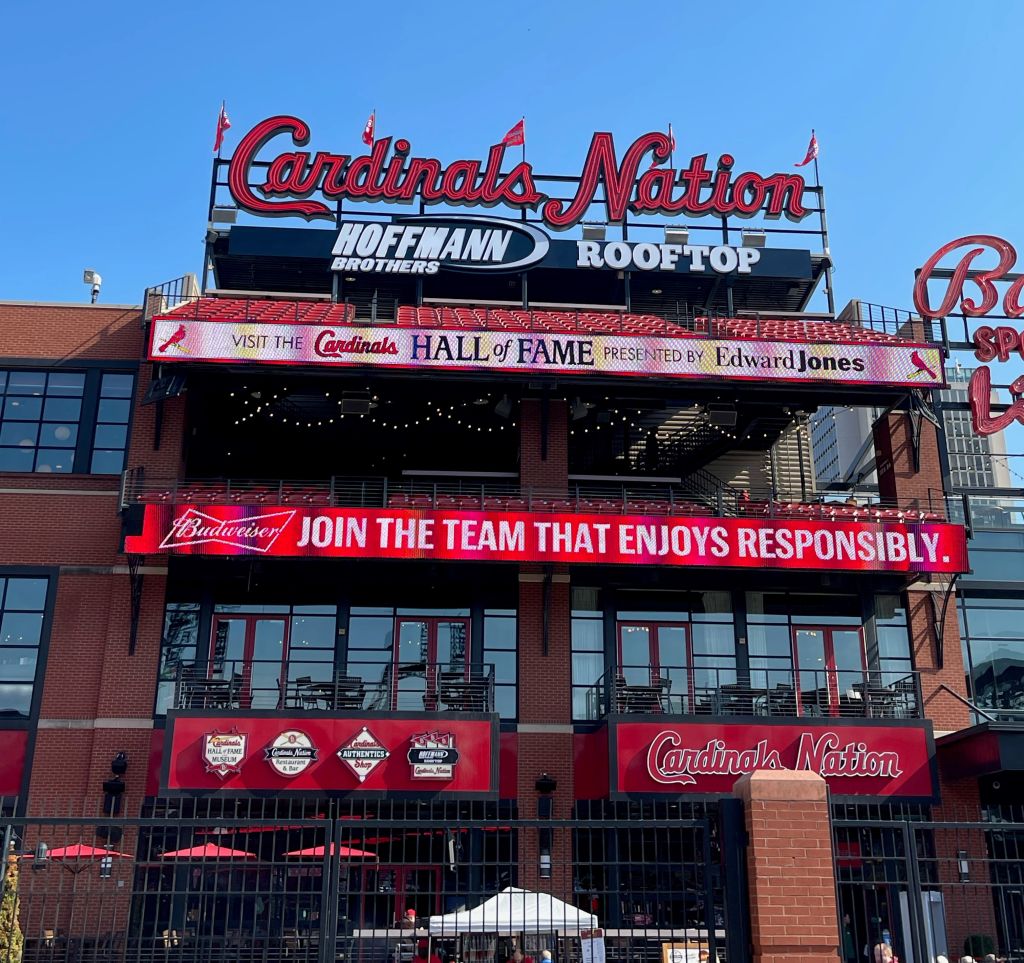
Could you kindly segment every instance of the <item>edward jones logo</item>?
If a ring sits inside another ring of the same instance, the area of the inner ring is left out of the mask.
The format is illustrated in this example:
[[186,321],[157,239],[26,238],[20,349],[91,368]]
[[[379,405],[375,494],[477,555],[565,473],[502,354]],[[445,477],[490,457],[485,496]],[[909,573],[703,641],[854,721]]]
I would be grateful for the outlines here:
[[276,737],[270,745],[264,749],[265,759],[278,774],[290,778],[297,776],[306,770],[313,762],[317,761],[317,750],[309,736],[299,730],[286,730]]
[[173,520],[170,530],[160,544],[160,548],[178,548],[187,546],[214,543],[249,551],[268,553],[296,513],[294,509],[247,517],[239,520],[224,519],[213,513],[190,508]]

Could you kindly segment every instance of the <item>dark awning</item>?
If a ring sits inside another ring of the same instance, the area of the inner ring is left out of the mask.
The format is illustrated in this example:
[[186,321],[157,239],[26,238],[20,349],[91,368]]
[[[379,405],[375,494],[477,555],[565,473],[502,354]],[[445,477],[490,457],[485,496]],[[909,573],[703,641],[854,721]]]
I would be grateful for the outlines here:
[[944,775],[950,778],[962,778],[1009,771],[1024,771],[1024,724],[1005,722],[987,721],[939,738],[936,742],[940,766]]

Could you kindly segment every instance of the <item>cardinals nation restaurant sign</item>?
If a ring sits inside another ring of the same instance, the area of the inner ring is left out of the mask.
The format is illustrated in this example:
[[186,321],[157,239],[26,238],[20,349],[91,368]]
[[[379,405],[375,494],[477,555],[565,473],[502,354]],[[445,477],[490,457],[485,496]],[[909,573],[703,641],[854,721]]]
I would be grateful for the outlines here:
[[492,146],[485,160],[458,159],[446,164],[435,158],[415,155],[408,139],[386,137],[375,141],[367,154],[355,155],[303,150],[311,140],[311,128],[297,117],[280,115],[261,121],[242,137],[229,163],[228,186],[237,206],[256,215],[334,219],[339,201],[411,203],[417,198],[428,204],[496,207],[539,211],[546,226],[562,231],[579,223],[594,203],[604,203],[608,222],[621,223],[628,213],[669,216],[786,217],[797,222],[810,213],[803,203],[805,179],[794,173],[734,172],[735,157],[723,153],[711,169],[706,154],[692,156],[686,166],[678,169],[667,166],[672,154],[670,137],[654,131],[637,138],[619,157],[611,133],[595,132],[571,198],[551,197],[540,190],[532,166],[523,159],[503,172],[506,144]]

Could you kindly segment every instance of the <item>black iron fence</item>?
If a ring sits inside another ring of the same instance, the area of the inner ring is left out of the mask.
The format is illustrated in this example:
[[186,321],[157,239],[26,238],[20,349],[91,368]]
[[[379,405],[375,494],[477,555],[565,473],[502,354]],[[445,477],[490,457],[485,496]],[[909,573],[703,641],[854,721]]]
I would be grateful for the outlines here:
[[174,709],[335,711],[382,712],[403,711],[456,711],[489,712],[494,710],[494,669],[492,664],[408,663],[387,666],[375,679],[358,674],[359,664],[346,671],[335,669],[331,663],[304,660],[301,656],[280,660],[219,660],[206,664],[183,664],[175,667]]
[[840,925],[840,948],[844,963],[876,959],[872,951],[878,943],[888,943],[903,963],[931,963],[941,957],[954,961],[966,955],[980,961],[992,954],[993,958],[1014,963],[1024,960],[1024,813],[1017,811],[986,810],[962,821],[930,819],[925,811],[916,818],[858,819],[854,813],[836,812],[833,824]]
[[749,668],[741,678],[735,668],[695,665],[617,665],[612,671],[603,675],[587,694],[587,719],[599,719],[610,713],[661,713],[686,715],[729,716],[910,719],[923,717],[919,673],[882,670],[794,670]]
[[587,931],[602,927],[608,959],[617,963],[660,963],[666,943],[721,961],[746,958],[746,925],[741,891],[725,882],[740,883],[742,852],[727,854],[724,839],[740,837],[715,808],[645,804],[642,814],[604,802],[570,820],[521,819],[512,804],[421,801],[369,802],[189,799],[150,802],[141,818],[120,821],[57,817],[6,817],[5,824],[8,858],[0,916],[0,963],[62,961],[126,963],[223,961],[412,963],[416,960],[471,963],[540,961],[546,949],[556,963],[580,963]]

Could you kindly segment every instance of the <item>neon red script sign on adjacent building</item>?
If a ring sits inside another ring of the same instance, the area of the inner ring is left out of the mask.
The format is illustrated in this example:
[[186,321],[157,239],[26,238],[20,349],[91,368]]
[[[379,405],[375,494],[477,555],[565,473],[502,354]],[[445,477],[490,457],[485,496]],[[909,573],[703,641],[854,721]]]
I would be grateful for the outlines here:
[[[750,171],[733,175],[734,156],[721,154],[714,170],[707,169],[707,154],[693,156],[686,167],[678,170],[661,166],[672,156],[668,134],[652,132],[635,139],[619,161],[611,133],[595,132],[573,196],[567,200],[551,197],[537,189],[533,167],[524,160],[502,174],[506,146],[491,146],[486,160],[457,160],[445,165],[437,158],[412,156],[410,142],[404,138],[376,140],[369,153],[362,156],[286,149],[269,159],[258,157],[265,146],[279,138],[295,147],[305,147],[311,139],[310,126],[295,116],[279,115],[261,121],[242,137],[229,164],[228,188],[239,207],[256,215],[335,219],[337,201],[409,203],[418,197],[426,203],[539,210],[544,223],[557,231],[579,224],[593,203],[602,198],[610,223],[622,222],[628,213],[679,216],[751,217],[762,211],[769,219],[783,215],[797,222],[809,213],[803,204],[804,178],[788,172],[764,176]],[[317,192],[324,200],[309,200]]]
[[337,508],[182,505],[147,505],[141,534],[125,538],[125,552],[137,554],[259,555],[281,557],[326,557],[625,564],[858,571],[962,572],[968,570],[964,528],[939,522],[867,522],[527,512]]
[[[1009,242],[997,236],[980,234],[962,237],[944,244],[928,259],[918,273],[914,288],[914,305],[922,317],[938,319],[958,310],[968,317],[984,317],[999,304],[1000,296],[994,282],[1004,280],[1016,262],[1017,252]],[[991,414],[991,371],[984,363],[972,372],[968,392],[973,428],[978,435],[990,435],[1006,428],[1015,421],[1024,422],[1024,375],[1017,378],[1009,385],[1013,401],[1004,413]],[[979,362],[1007,361],[1013,352],[1024,358],[1024,331],[1008,326],[991,327],[983,325],[974,331],[975,356]],[[929,300],[928,283],[939,264],[949,254],[964,247],[969,248],[954,268],[941,302],[933,307]],[[1021,302],[1024,279],[1024,274],[1010,282],[1002,300],[1003,313],[1010,318],[1024,317],[1024,306]],[[974,261],[989,251],[997,255],[996,266],[981,270],[972,268]],[[969,281],[976,286],[980,299],[965,295],[964,287]]]

